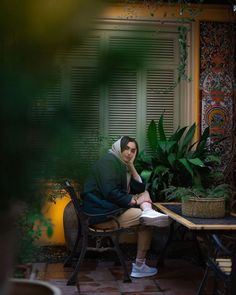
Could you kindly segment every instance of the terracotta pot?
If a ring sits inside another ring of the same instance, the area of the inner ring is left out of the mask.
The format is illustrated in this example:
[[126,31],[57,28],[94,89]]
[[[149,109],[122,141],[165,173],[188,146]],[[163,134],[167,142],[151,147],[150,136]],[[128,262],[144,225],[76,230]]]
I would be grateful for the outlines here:
[[75,243],[77,235],[78,229],[78,223],[74,207],[72,201],[70,201],[66,206],[64,209],[63,218],[64,234],[66,246],[70,252],[71,251],[72,251],[74,243]]

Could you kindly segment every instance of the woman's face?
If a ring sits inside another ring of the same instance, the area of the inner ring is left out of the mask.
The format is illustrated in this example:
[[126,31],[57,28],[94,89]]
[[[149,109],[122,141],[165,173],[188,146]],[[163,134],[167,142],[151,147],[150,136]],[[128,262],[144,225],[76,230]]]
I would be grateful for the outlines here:
[[135,142],[129,142],[125,148],[124,149],[122,153],[121,151],[121,157],[124,162],[129,163],[130,161],[135,159],[136,154],[137,150]]

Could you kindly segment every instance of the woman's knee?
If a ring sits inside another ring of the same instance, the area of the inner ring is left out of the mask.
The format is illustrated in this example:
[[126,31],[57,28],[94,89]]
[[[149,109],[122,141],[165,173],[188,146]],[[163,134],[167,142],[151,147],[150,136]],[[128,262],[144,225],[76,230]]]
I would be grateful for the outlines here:
[[124,213],[119,216],[118,221],[119,221],[121,226],[126,227],[135,226],[140,224],[140,222],[139,220],[142,213],[142,210],[139,208],[131,208],[127,210]]

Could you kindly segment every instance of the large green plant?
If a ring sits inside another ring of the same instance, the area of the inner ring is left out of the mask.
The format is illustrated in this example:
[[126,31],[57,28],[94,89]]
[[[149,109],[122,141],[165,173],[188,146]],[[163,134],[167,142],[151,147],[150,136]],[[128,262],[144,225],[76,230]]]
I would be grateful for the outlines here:
[[193,142],[196,130],[196,125],[195,123],[190,126],[180,127],[169,136],[166,133],[163,122],[164,119],[162,114],[157,124],[153,119],[149,124],[147,134],[148,141],[151,152],[149,153],[142,151],[139,156],[138,161],[138,166],[141,167],[141,175],[145,180],[154,200],[161,194],[163,190],[172,185],[185,187],[192,186],[204,187],[206,185],[206,181],[215,177],[215,172],[213,173],[212,168],[216,165],[220,163],[220,156],[211,150],[209,128],[206,128],[203,133],[197,141]]

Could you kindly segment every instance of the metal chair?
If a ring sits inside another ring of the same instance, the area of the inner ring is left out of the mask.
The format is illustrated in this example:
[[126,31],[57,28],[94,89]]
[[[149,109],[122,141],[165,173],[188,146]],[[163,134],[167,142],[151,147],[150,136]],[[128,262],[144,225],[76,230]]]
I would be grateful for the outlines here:
[[213,234],[209,236],[209,244],[212,251],[207,259],[207,263],[203,279],[198,290],[197,294],[200,295],[204,294],[204,291],[208,277],[210,272],[213,273],[213,290],[212,294],[217,295],[236,295],[236,252],[235,254],[236,246],[236,241],[235,237],[224,235],[220,236]]
[[[73,260],[76,256],[78,250],[79,248],[79,256],[77,259],[76,265],[72,274],[67,283],[67,285],[74,285],[76,282],[77,275],[86,253],[89,250],[102,252],[108,250],[113,250],[115,251],[124,270],[124,282],[131,282],[131,280],[127,268],[124,257],[119,245],[119,238],[122,233],[131,231],[126,228],[121,228],[117,219],[113,216],[106,216],[110,219],[112,219],[117,223],[117,228],[114,229],[98,230],[89,225],[89,219],[93,216],[100,216],[102,215],[89,215],[84,212],[81,207],[81,203],[76,193],[74,188],[68,180],[61,184],[62,186],[69,195],[73,203],[77,218],[78,222],[78,228],[76,240],[72,250],[69,256],[63,265],[66,267],[72,265]],[[101,242],[104,238],[108,239],[111,243],[112,247],[103,247]],[[96,240],[96,245],[93,247],[89,246],[89,239],[91,238]]]

